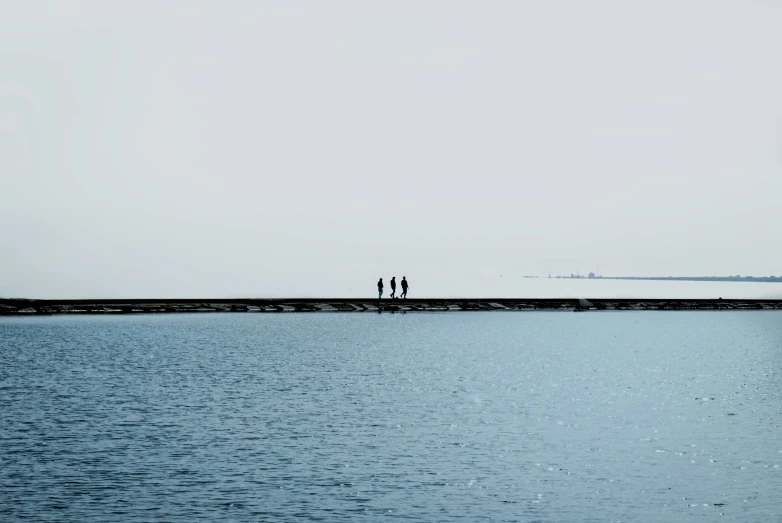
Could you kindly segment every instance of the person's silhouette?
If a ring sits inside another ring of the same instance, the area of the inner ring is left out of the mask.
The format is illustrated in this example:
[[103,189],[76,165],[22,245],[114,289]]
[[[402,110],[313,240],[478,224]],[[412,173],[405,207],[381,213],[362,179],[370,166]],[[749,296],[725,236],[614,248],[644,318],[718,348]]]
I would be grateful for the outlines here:
[[384,286],[382,278],[380,278],[377,284],[379,299],[382,299],[383,290]]
[[396,297],[395,295],[396,289],[395,275],[391,280],[390,282],[391,290],[390,298],[395,299]]
[[405,300],[407,295],[408,289],[408,281],[407,283],[406,277],[403,276],[401,283],[401,284],[402,291],[401,296]]

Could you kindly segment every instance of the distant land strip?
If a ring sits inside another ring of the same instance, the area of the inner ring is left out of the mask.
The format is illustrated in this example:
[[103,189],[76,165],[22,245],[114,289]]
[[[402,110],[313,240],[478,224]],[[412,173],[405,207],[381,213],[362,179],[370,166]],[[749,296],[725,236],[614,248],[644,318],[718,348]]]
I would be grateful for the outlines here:
[[23,316],[65,314],[115,314],[170,313],[242,312],[246,313],[327,312],[434,312],[457,311],[497,311],[510,310],[519,311],[552,310],[576,311],[593,310],[737,310],[782,309],[782,299],[542,299],[508,298],[388,299],[321,298],[261,299],[156,299],[52,300],[0,299],[0,315],[11,316]]
[[553,276],[549,278],[564,279],[588,279],[611,280],[673,281],[684,281],[725,282],[749,282],[772,283],[782,283],[782,277],[772,276],[742,276],[738,275],[734,276],[659,276],[604,276],[591,274],[588,275]]

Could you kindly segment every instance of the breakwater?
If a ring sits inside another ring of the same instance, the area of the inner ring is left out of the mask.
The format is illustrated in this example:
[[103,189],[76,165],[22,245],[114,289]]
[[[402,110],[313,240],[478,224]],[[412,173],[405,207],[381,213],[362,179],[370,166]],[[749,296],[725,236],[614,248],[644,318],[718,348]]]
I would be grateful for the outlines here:
[[322,312],[433,312],[456,311],[495,311],[510,310],[519,311],[552,310],[576,311],[589,310],[713,310],[782,309],[782,300],[756,299],[586,299],[463,298],[445,298],[393,300],[338,298],[304,298],[300,299],[163,299],[57,300],[0,299],[0,315],[106,314],[239,312],[250,313]]

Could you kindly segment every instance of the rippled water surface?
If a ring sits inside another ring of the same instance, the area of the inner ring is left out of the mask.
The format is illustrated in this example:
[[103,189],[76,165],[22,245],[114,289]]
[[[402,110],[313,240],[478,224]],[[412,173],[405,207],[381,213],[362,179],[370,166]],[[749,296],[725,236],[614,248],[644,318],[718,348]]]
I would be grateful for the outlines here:
[[73,521],[373,521],[384,519],[423,521],[779,521],[782,517],[782,314],[776,311],[728,312],[468,312],[433,314],[373,314],[369,313],[158,315],[99,317],[0,318],[0,520]]

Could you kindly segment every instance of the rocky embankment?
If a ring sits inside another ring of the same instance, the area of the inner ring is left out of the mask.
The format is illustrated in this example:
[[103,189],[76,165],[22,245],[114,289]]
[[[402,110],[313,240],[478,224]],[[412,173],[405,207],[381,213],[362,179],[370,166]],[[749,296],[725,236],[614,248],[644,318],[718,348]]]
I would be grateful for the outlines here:
[[512,310],[518,311],[545,310],[583,311],[588,310],[711,310],[782,309],[782,300],[763,300],[681,299],[671,300],[649,299],[519,299],[424,299],[399,300],[342,299],[298,299],[162,300],[48,300],[0,299],[0,315],[107,314],[166,313],[233,312],[257,313],[284,312],[404,312],[485,311]]

